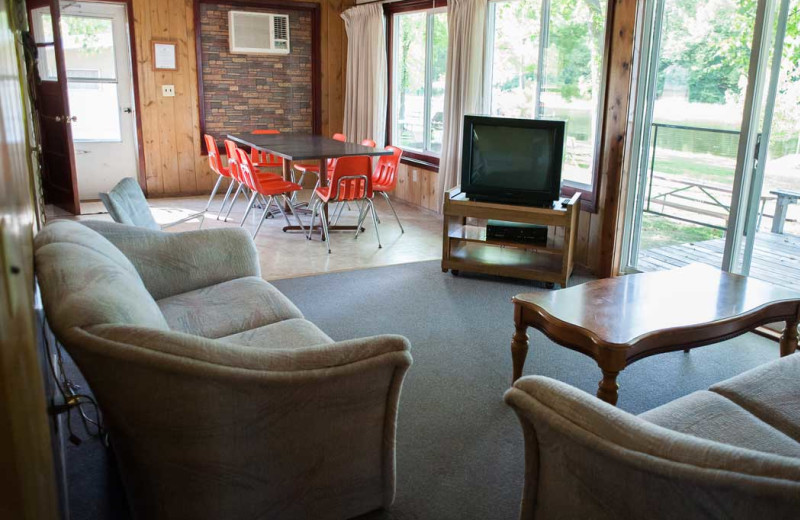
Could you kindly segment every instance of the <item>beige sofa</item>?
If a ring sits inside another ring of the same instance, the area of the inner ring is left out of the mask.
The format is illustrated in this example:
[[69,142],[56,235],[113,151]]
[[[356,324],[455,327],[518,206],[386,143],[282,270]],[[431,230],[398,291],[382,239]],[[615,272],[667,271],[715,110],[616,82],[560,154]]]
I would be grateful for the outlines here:
[[402,381],[412,361],[407,340],[399,336],[380,336],[336,342],[307,320],[287,298],[261,278],[256,248],[244,229],[231,229],[168,233],[111,223],[56,221],[45,226],[35,240],[36,269],[49,324],[86,377],[102,409],[134,515],[142,519],[346,518],[392,504],[395,485],[395,424]]
[[522,377],[505,395],[506,402],[513,407],[521,421],[525,443],[525,477],[521,515],[522,519],[604,518],[692,519],[697,518],[800,519],[800,355],[794,354],[767,364],[634,417],[566,384],[542,377]]

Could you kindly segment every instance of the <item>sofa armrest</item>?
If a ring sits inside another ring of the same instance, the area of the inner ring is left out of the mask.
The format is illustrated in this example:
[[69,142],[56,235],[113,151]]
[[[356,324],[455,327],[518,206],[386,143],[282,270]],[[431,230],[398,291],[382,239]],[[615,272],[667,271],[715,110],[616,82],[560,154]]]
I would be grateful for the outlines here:
[[197,230],[173,233],[101,221],[81,221],[82,224],[98,232],[120,249],[136,268],[147,289],[156,300],[246,276],[260,276],[258,254],[252,239],[246,231],[240,228]]
[[775,518],[790,518],[800,506],[800,460],[729,446],[662,428],[618,409],[576,388],[544,377],[527,377],[519,380],[505,393],[505,400],[516,412],[521,422],[525,444],[525,481],[523,492],[521,518],[689,518],[700,516],[718,518],[747,518],[768,512]]
[[[251,518],[279,510],[285,518],[350,518],[393,503],[395,486],[395,433],[398,403],[404,376],[412,362],[407,339],[399,336],[381,336],[292,349],[249,347],[168,331],[104,325],[72,333],[67,347],[97,396],[127,480],[135,491],[131,501],[139,518],[157,518],[156,512],[182,512],[173,518]],[[247,509],[257,503],[260,509]]]

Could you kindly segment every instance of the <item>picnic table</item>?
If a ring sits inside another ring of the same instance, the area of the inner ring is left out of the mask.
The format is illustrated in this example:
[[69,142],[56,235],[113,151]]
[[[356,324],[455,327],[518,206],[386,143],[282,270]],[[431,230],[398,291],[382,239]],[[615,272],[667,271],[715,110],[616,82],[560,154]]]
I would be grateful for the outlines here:
[[796,204],[800,198],[800,192],[791,190],[778,189],[776,190],[771,190],[770,193],[776,195],[777,199],[771,231],[777,234],[783,234],[787,214],[788,206],[792,204]]
[[[663,213],[665,207],[712,218],[721,219],[723,223],[723,227],[727,227],[730,210],[730,201],[733,191],[730,185],[663,174],[651,174],[650,188],[651,192],[648,196],[647,211],[658,214],[668,215],[651,210],[651,204],[660,205]],[[761,222],[767,202],[777,198],[770,195],[761,195],[758,211],[758,227]],[[705,222],[686,219],[682,219],[702,225],[710,225]],[[657,182],[657,190],[664,190],[653,194],[652,189]]]

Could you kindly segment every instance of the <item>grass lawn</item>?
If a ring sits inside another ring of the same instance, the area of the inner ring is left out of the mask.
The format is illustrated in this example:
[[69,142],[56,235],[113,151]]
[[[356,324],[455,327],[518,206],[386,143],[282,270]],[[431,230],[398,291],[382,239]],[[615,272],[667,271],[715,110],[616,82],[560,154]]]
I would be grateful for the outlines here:
[[723,237],[724,231],[717,229],[683,222],[669,218],[645,213],[643,217],[640,247],[640,251],[671,245],[699,242]]
[[731,165],[730,161],[722,160],[706,155],[695,155],[689,157],[664,153],[656,156],[655,171],[659,173],[672,175],[695,180],[702,180],[732,186],[735,172],[735,165]]

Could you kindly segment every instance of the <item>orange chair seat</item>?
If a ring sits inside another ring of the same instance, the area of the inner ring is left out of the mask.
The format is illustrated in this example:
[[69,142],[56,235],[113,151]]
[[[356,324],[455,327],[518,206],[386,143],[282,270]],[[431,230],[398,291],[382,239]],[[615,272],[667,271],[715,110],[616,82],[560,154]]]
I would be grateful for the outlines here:
[[392,191],[393,187],[390,185],[377,184],[373,184],[373,191]]
[[292,182],[280,180],[274,180],[259,185],[257,190],[260,194],[268,196],[282,194],[295,191],[299,191],[303,188],[299,185]]
[[320,187],[315,190],[318,197],[325,202],[327,202],[330,198],[330,187]]
[[[363,197],[363,187],[361,190],[347,189],[342,188],[336,201],[350,201],[361,200]],[[329,185],[328,187],[320,187],[315,190],[318,197],[324,202],[328,202],[331,198],[331,189]]]

